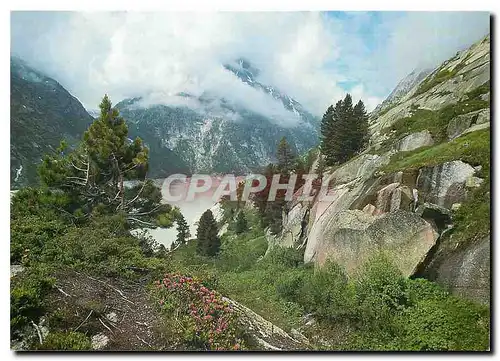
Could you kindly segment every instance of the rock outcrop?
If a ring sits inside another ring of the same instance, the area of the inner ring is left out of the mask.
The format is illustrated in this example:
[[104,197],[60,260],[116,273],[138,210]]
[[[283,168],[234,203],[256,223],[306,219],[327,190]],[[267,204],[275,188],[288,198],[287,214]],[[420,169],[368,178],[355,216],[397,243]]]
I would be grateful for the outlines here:
[[349,275],[355,274],[363,264],[372,258],[375,254],[382,253],[390,258],[406,276],[412,275],[416,268],[423,260],[428,252],[434,245],[439,235],[431,225],[416,214],[404,211],[398,211],[377,216],[370,215],[360,210],[348,210],[339,213],[329,222],[327,227],[322,229],[321,240],[313,251],[312,260],[321,265],[329,258],[344,267]]
[[401,140],[398,147],[399,151],[410,151],[425,146],[429,146],[434,144],[434,140],[433,140],[432,136],[428,130],[425,130],[420,132],[414,133],[407,136]]
[[[312,203],[291,202],[285,215],[282,234],[268,237],[270,246],[298,247],[305,241],[304,262],[314,262],[321,267],[329,258],[344,267],[351,277],[376,253],[382,252],[392,260],[405,276],[422,275],[422,269],[431,269],[424,276],[441,284],[457,294],[484,302],[489,294],[489,238],[479,242],[473,241],[464,249],[452,249],[449,241],[445,247],[441,247],[442,239],[450,236],[454,227],[454,215],[484,181],[480,166],[468,164],[459,156],[447,158],[437,165],[433,158],[417,167],[410,162],[407,168],[395,173],[385,173],[386,166],[395,154],[401,159],[406,156],[403,152],[414,151],[423,147],[437,146],[461,136],[490,126],[490,111],[488,105],[489,97],[486,87],[489,81],[489,36],[436,68],[424,79],[418,82],[405,94],[399,94],[397,100],[373,113],[370,118],[370,137],[368,149],[349,161],[333,169],[326,168],[324,173],[329,182],[328,198],[317,196]],[[396,130],[386,130],[400,119],[411,116],[417,108],[434,111],[448,107],[444,113],[455,112],[441,130],[430,128],[394,137]],[[470,106],[469,100],[478,104],[472,111],[462,114]],[[429,152],[423,149],[421,159],[427,159]],[[316,159],[312,171],[318,165]]]

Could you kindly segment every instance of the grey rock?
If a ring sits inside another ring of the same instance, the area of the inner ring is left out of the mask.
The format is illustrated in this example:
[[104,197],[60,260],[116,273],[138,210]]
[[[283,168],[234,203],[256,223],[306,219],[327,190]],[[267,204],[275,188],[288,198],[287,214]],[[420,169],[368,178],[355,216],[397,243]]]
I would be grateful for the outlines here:
[[469,133],[480,130],[489,128],[490,126],[490,122],[488,122],[486,123],[478,124],[474,125],[471,127],[465,130],[461,135]]
[[424,198],[420,201],[433,203],[446,208],[450,208],[453,203],[459,203],[465,200],[467,193],[465,185],[466,180],[475,173],[474,168],[468,164],[459,160],[448,162],[439,165],[420,169],[417,181],[417,187]]
[[476,124],[481,124],[490,122],[490,109],[488,108],[483,110],[478,114],[478,116],[476,122]]
[[99,333],[99,334],[92,336],[91,341],[92,348],[95,350],[101,350],[105,348],[107,346],[109,342],[109,338],[103,333]]
[[480,99],[486,101],[490,101],[490,94],[489,92],[485,94],[482,94],[480,98]]
[[411,275],[419,263],[426,257],[427,253],[435,243],[439,234],[433,229],[432,225],[415,214],[401,210],[379,216],[371,216],[359,210],[341,211],[328,225],[324,230],[313,258],[321,267],[327,259],[331,259],[346,269],[349,275],[355,274],[365,262],[372,258],[377,252],[382,252],[390,258],[406,277]]
[[426,203],[419,205],[416,210],[415,213],[424,219],[435,224],[439,232],[441,232],[446,229],[448,225],[452,223],[450,210],[435,204],[430,203]]
[[447,256],[437,270],[436,282],[447,288],[454,294],[463,297],[485,304],[489,304],[490,294],[490,238],[489,236],[478,242],[473,244],[462,250],[457,250],[454,254]]
[[20,273],[22,273],[24,271],[24,267],[21,265],[11,265],[10,268],[11,277],[13,277]]
[[116,313],[114,312],[110,312],[112,313],[106,314],[106,318],[110,321],[114,323],[117,323],[118,322],[118,318]]
[[465,185],[468,188],[476,188],[480,186],[483,183],[484,179],[478,177],[472,176],[467,178]]
[[409,151],[425,146],[429,146],[434,144],[434,140],[433,140],[432,136],[428,130],[423,130],[423,131],[411,134],[403,138],[400,142],[398,146],[399,151]]
[[475,111],[470,113],[459,115],[451,120],[450,121],[447,128],[447,135],[450,140],[455,138],[459,136],[473,124],[475,123],[478,118],[480,111]]

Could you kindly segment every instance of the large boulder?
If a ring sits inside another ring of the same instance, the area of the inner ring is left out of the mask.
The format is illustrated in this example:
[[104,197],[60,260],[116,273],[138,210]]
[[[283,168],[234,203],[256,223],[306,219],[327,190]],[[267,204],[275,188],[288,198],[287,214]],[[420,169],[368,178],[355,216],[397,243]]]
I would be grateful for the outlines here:
[[417,186],[419,193],[423,195],[422,201],[436,204],[443,207],[450,208],[453,203],[460,203],[466,198],[467,192],[466,184],[467,179],[474,175],[475,169],[470,165],[459,160],[448,162],[436,166],[426,167],[420,169],[417,181]]
[[449,140],[453,139],[459,136],[467,129],[473,124],[477,121],[480,111],[475,111],[465,114],[459,115],[452,119],[450,121],[447,128],[447,135]]
[[463,297],[485,304],[489,304],[490,294],[490,237],[488,236],[479,242],[471,245],[446,257],[438,268],[435,281],[447,288],[454,294]]
[[278,241],[280,246],[287,247],[296,246],[303,238],[307,234],[305,228],[303,231],[304,221],[306,217],[307,219],[308,210],[307,206],[306,206],[301,203],[297,203],[288,213],[284,215],[283,222],[283,230],[281,236]]
[[429,131],[424,129],[423,131],[415,133],[410,134],[402,139],[399,143],[398,147],[399,151],[409,151],[425,146],[429,146],[434,144],[434,141]]
[[372,258],[374,254],[381,252],[388,256],[406,277],[412,275],[418,266],[425,258],[429,250],[434,246],[438,236],[432,225],[413,213],[404,211],[398,211],[381,215],[371,215],[360,210],[347,210],[339,213],[324,224],[323,228],[318,234],[319,239],[312,255],[311,260],[322,266],[328,258],[344,267],[349,275],[354,275],[366,261]]

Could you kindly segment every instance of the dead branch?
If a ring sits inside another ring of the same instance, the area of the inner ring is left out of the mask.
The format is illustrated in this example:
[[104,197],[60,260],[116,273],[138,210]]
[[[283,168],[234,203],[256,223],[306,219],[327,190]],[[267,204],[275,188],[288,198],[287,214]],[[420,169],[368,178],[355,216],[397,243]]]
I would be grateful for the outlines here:
[[113,334],[113,331],[100,319],[102,318],[98,318],[98,319],[103,326],[107,329]]
[[151,348],[153,348],[153,346],[152,346],[144,340],[137,335],[136,334],[137,339],[138,339]]
[[97,279],[87,275],[85,276],[93,280],[101,283],[107,286],[115,291],[120,294],[121,297],[126,301],[130,303],[135,305],[135,303],[131,301],[127,298],[124,296],[123,292],[118,289],[117,289],[105,282]]
[[56,285],[55,284],[55,288],[67,297],[71,297],[72,296],[61,289],[61,288]]
[[156,227],[155,225],[149,222],[146,222],[138,219],[134,217],[128,217],[127,220],[133,221],[152,227]]
[[74,330],[75,331],[77,331],[89,318],[93,312],[93,310],[91,310],[88,315]]
[[127,206],[131,204],[136,201],[142,192],[146,184],[146,181],[144,181],[142,186],[138,193],[137,194],[131,201],[127,202],[128,203],[124,206]]
[[40,331],[39,326],[32,321],[31,322],[35,328],[37,332],[39,339],[41,345],[43,342],[43,340],[42,335]]

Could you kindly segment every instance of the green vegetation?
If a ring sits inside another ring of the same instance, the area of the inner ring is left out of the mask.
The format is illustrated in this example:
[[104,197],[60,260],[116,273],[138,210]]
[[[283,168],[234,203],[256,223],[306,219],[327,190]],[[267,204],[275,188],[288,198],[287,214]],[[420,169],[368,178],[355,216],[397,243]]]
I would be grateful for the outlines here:
[[39,346],[38,350],[61,350],[78,351],[91,350],[91,343],[89,338],[85,334],[78,332],[74,332],[72,331],[67,333],[59,332],[49,334],[42,345]]
[[214,256],[219,253],[220,247],[220,239],[217,234],[218,234],[218,230],[216,222],[211,211],[207,209],[202,215],[200,219],[196,237],[197,239],[197,250],[198,254],[206,256]]
[[471,191],[470,195],[454,215],[454,222],[456,227],[453,233],[454,241],[462,246],[481,239],[489,234],[490,228],[490,210],[491,206],[490,183],[490,154],[491,150],[490,139],[490,129],[482,129],[461,136],[449,142],[442,143],[431,147],[420,148],[410,152],[401,152],[396,154],[391,158],[391,162],[383,169],[387,172],[395,172],[401,170],[417,169],[427,166],[433,166],[454,160],[461,160],[473,166],[482,166],[478,176],[484,178],[483,183],[477,188]]
[[431,133],[436,143],[439,143],[445,140],[447,136],[446,132],[450,120],[459,115],[468,113],[477,110],[485,108],[489,106],[488,102],[477,98],[460,102],[445,107],[437,111],[433,111],[424,109],[416,109],[411,116],[399,119],[392,126],[385,129],[384,134],[390,133],[390,138],[386,140],[382,146],[386,145],[393,144],[398,140],[409,134],[422,131],[427,130]]
[[446,142],[433,146],[422,148],[407,152],[400,152],[392,156],[391,161],[383,170],[387,172],[393,172],[408,169],[417,169],[426,166],[432,166],[453,160],[461,160],[475,166],[480,165],[483,167],[481,174],[485,175],[489,174],[490,160],[490,129],[483,129],[474,132],[468,133],[449,142]]
[[331,105],[324,114],[321,124],[321,152],[326,156],[326,165],[333,165],[345,162],[357,154],[366,146],[368,134],[368,117],[363,102],[360,100],[353,108],[351,95],[348,93],[344,99],[337,102],[335,106]]
[[[76,316],[61,299],[65,299],[57,284],[65,274],[73,273],[115,281],[143,292],[145,305],[152,305],[154,319],[162,320],[161,343],[178,350],[234,350],[254,347],[248,341],[248,330],[239,327],[236,315],[224,296],[240,303],[287,331],[302,327],[304,314],[312,314],[317,323],[302,331],[311,341],[310,348],[325,348],[319,340],[323,336],[329,343],[328,350],[486,350],[489,345],[489,308],[453,296],[434,283],[421,279],[406,279],[384,255],[375,255],[355,276],[349,277],[339,265],[328,261],[320,268],[303,262],[303,250],[274,246],[270,250],[263,230],[269,227],[278,233],[284,201],[266,202],[268,188],[251,200],[256,208],[242,207],[239,201],[223,200],[222,205],[229,232],[218,238],[218,227],[210,210],[201,217],[196,239],[188,240],[187,224],[178,210],[160,204],[160,190],[145,180],[143,171],[148,167],[147,150],[140,141],[126,142],[126,126],[107,100],[103,102],[101,116],[87,134],[82,145],[72,152],[47,156],[40,170],[45,187],[21,189],[11,200],[11,264],[24,265],[25,271],[11,278],[11,331],[13,340],[24,340],[30,349],[71,350],[86,350],[91,348],[89,337],[102,330],[99,323],[80,326],[86,314],[94,313],[99,321],[108,305],[93,299],[81,299],[83,313]],[[394,156],[386,172],[432,165],[455,159],[482,166],[481,174],[487,179],[456,213],[457,225],[454,235],[468,240],[483,236],[489,226],[489,130],[469,133],[450,142]],[[172,226],[176,221],[179,232],[177,247],[170,253],[145,237],[132,237],[129,232],[139,224]],[[294,157],[284,138],[279,147],[278,165],[269,165],[267,176],[277,173],[287,176],[291,171],[300,172],[307,168],[308,161]],[[26,338],[44,315],[51,331],[41,344],[36,336]],[[123,179],[138,179],[140,185],[124,190]],[[89,144],[100,139],[105,144],[91,150]],[[71,293],[87,285],[76,284]],[[446,112],[464,111],[450,108]]]
[[[250,230],[239,235],[229,230],[222,238],[221,252],[216,259],[201,257],[195,254],[195,244],[191,242],[175,251],[170,261],[173,268],[181,270],[182,274],[209,280],[208,284],[224,295],[243,304],[285,330],[300,327],[302,314],[312,313],[319,323],[305,333],[312,341],[318,334],[327,335],[332,345],[326,349],[367,350],[480,350],[488,348],[488,308],[452,296],[437,285],[424,279],[406,280],[392,263],[380,255],[373,258],[356,277],[349,279],[341,267],[329,261],[322,268],[316,269],[303,263],[302,251],[286,248],[275,247],[266,253],[266,242],[263,236],[253,238],[262,232],[256,219],[256,223],[250,223]],[[421,318],[420,314],[425,312],[434,316]],[[250,215],[253,211],[244,210]]]

